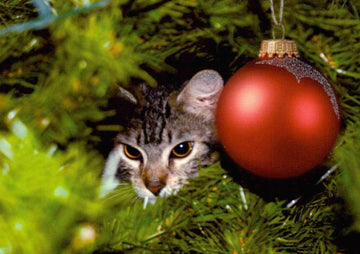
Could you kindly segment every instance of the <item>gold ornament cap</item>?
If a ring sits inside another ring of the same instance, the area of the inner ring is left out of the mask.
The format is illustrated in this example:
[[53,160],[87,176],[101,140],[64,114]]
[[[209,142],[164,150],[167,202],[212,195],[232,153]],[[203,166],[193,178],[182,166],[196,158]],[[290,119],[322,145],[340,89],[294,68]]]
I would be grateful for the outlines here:
[[286,55],[289,57],[299,57],[299,54],[297,50],[297,46],[295,42],[296,41],[280,39],[282,40],[279,40],[274,39],[272,40],[266,40],[262,41],[261,46],[260,52],[259,53],[259,57],[274,57],[275,55],[281,58],[285,56]]

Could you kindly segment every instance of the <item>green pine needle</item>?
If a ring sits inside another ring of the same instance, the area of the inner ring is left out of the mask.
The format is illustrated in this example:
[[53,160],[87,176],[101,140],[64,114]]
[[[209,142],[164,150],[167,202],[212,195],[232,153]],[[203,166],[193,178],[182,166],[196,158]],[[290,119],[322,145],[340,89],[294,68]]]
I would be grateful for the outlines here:
[[[200,177],[192,179],[178,194],[167,199],[158,199],[154,205],[148,204],[145,210],[142,200],[138,199],[130,184],[122,185],[102,201],[97,198],[104,158],[94,149],[94,140],[101,140],[97,132],[106,133],[120,129],[120,122],[108,124],[101,121],[113,114],[114,110],[106,108],[110,97],[116,97],[118,86],[131,87],[133,79],[143,80],[153,86],[158,85],[153,73],[168,72],[182,76],[184,70],[195,72],[202,68],[216,68],[227,78],[244,64],[257,57],[260,41],[271,37],[271,19],[268,1],[205,0],[138,0],[134,1],[114,0],[100,8],[85,8],[100,1],[54,0],[50,2],[53,11],[63,18],[54,20],[42,30],[30,30],[20,33],[10,33],[0,37],[0,194],[0,253],[89,253],[93,252],[177,253],[345,253],[349,247],[341,241],[348,232],[360,232],[359,181],[360,93],[359,78],[360,40],[359,1],[286,1],[283,18],[287,37],[296,41],[302,58],[320,70],[334,86],[341,105],[344,127],[330,161],[338,166],[337,173],[324,181],[319,191],[291,208],[286,208],[286,200],[267,201],[236,183],[219,164],[200,170]],[[0,3],[0,29],[36,19],[37,12],[31,1],[5,0]]]

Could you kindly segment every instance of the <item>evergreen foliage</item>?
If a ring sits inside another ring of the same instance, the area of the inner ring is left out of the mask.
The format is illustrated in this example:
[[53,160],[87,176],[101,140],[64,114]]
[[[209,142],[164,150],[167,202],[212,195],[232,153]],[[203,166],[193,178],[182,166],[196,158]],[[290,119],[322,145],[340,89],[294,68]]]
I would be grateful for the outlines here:
[[2,194],[0,201],[0,253],[53,253],[59,250],[71,253],[83,248],[83,240],[75,240],[80,231],[92,226],[101,212],[100,204],[96,200],[98,184],[97,176],[92,172],[83,170],[88,167],[101,170],[101,160],[98,154],[85,152],[82,144],[71,144],[65,151],[59,152],[55,145],[44,148],[25,125],[14,116],[12,111],[8,117],[11,133],[2,133],[0,140],[1,164],[0,190]]
[[[114,106],[110,103],[118,92],[118,86],[129,87],[134,80],[142,80],[153,86],[170,76],[185,80],[202,68],[214,68],[222,74],[225,80],[236,70],[250,60],[256,58],[261,40],[271,37],[271,21],[268,1],[214,0],[110,0],[52,0],[49,7],[44,0],[3,0],[0,4],[0,194],[0,253],[149,253],[354,253],[360,249],[349,246],[352,240],[357,241],[360,234],[360,90],[359,81],[360,37],[359,2],[354,0],[285,1],[284,18],[287,37],[296,41],[302,58],[317,68],[330,80],[337,92],[342,109],[343,129],[333,153],[319,170],[337,165],[336,173],[317,185],[307,184],[308,191],[286,195],[271,194],[272,189],[262,185],[263,181],[239,181],[241,172],[229,170],[221,163],[200,170],[200,177],[195,179],[175,196],[144,207],[129,185],[123,185],[103,200],[98,199],[99,177],[112,135],[120,128]],[[295,206],[287,207],[288,202],[299,195],[304,196]],[[310,174],[304,181],[317,182],[317,174]]]
[[[200,177],[192,180],[190,184],[176,196],[164,200],[160,200],[153,206],[149,206],[143,209],[141,200],[134,200],[135,194],[124,195],[128,190],[129,186],[123,186],[107,198],[108,205],[121,204],[118,208],[115,217],[105,218],[102,228],[101,241],[100,249],[109,251],[114,249],[126,252],[134,251],[175,253],[175,252],[218,253],[328,253],[333,252],[338,248],[334,244],[335,231],[334,224],[338,222],[336,214],[339,209],[336,204],[330,205],[326,203],[335,193],[335,188],[329,186],[326,191],[312,198],[305,207],[301,206],[291,209],[285,208],[284,201],[268,202],[238,185],[219,165],[216,164],[209,168],[201,170]],[[119,197],[121,201],[115,199]]]

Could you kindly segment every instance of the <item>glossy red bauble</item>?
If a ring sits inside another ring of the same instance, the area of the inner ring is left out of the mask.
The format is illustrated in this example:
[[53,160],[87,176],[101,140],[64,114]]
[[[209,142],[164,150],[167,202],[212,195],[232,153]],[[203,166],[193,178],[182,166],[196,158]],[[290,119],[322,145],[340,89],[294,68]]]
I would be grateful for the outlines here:
[[325,159],[333,147],[340,129],[340,118],[339,109],[333,89],[328,82],[319,72],[297,58],[286,56],[282,58],[261,58],[249,63],[235,73],[226,84],[218,101],[216,121],[220,139],[226,152],[238,165],[257,175],[272,178],[287,178],[301,175],[315,167]]

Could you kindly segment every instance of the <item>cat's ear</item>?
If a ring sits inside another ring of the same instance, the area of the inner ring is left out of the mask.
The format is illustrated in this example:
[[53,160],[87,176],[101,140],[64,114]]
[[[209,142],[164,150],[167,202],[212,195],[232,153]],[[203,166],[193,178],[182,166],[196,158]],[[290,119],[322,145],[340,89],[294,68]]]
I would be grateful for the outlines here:
[[130,102],[132,104],[137,105],[137,107],[142,107],[145,103],[145,94],[147,94],[147,89],[149,89],[147,85],[144,83],[140,83],[132,86],[128,89],[127,89],[120,87],[119,88],[119,97],[126,101]]
[[118,88],[119,96],[119,97],[131,103],[136,105],[138,102],[138,101],[134,95],[129,91],[124,88],[120,87]]
[[191,79],[186,85],[178,96],[177,101],[178,104],[182,105],[183,109],[194,114],[201,115],[208,120],[213,119],[214,117],[217,102],[221,92],[223,88],[223,80],[219,73],[213,70],[203,70],[194,75]]

